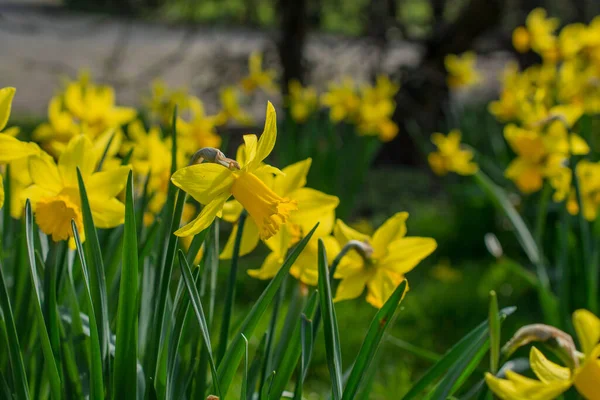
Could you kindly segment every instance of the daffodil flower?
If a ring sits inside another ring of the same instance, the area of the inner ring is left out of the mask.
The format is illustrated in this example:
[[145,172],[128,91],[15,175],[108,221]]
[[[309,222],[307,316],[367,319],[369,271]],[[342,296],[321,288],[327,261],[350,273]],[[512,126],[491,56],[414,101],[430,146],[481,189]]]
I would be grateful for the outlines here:
[[85,184],[95,227],[101,228],[111,228],[122,224],[124,220],[124,205],[115,197],[123,190],[130,167],[124,166],[104,172],[95,172],[99,160],[94,150],[91,140],[86,135],[78,135],[71,139],[63,153],[59,157],[58,164],[46,153],[31,157],[29,161],[29,168],[33,184],[23,191],[23,196],[31,201],[36,221],[40,229],[55,241],[70,239],[70,246],[75,245],[72,237],[71,220],[74,220],[84,241],[83,221],[77,175],[77,168],[79,168]]
[[289,82],[287,104],[290,110],[290,114],[294,122],[303,123],[317,110],[318,104],[318,98],[316,90],[312,87],[309,86],[305,87],[297,80],[293,80]]
[[[41,151],[35,143],[21,142],[13,136],[5,133],[0,133],[0,165],[13,162],[17,160],[26,160],[26,158]],[[10,116],[12,105],[12,101],[17,89],[10,87],[0,89],[0,132],[4,129],[8,122]],[[3,207],[5,198],[4,189],[3,177],[0,174],[0,208]],[[18,171],[14,171],[11,175],[18,174]]]
[[266,240],[278,232],[282,225],[286,223],[292,211],[297,209],[296,201],[281,197],[268,187],[256,174],[267,171],[279,171],[273,167],[263,164],[263,160],[271,153],[275,144],[277,132],[276,123],[276,114],[273,106],[269,101],[267,108],[265,125],[263,133],[259,139],[254,135],[244,135],[245,155],[242,163],[223,158],[218,150],[213,149],[217,155],[212,163],[195,164],[176,171],[171,179],[174,184],[189,194],[204,206],[197,218],[174,233],[178,236],[186,236],[195,235],[209,226],[217,215],[222,212],[225,202],[232,196],[246,209],[258,228],[260,238]]
[[221,110],[217,115],[215,121],[216,125],[222,125],[228,123],[226,122],[234,121],[243,125],[248,125],[252,123],[252,117],[240,106],[239,95],[237,88],[232,86],[228,86],[221,89],[219,95],[221,106]]
[[331,121],[336,122],[347,121],[351,122],[355,119],[360,107],[360,98],[358,94],[353,80],[349,78],[345,78],[341,84],[330,83],[328,91],[321,96],[321,104],[330,108],[330,117]]
[[445,56],[444,63],[448,74],[447,83],[450,88],[462,88],[472,86],[480,82],[481,80],[481,76],[475,67],[476,61],[476,55],[472,52],[467,52],[460,55],[460,56],[452,54]]
[[465,149],[461,147],[461,134],[459,130],[451,130],[446,137],[440,133],[434,133],[431,137],[431,141],[437,146],[437,151],[433,152],[428,155],[428,162],[434,173],[438,175],[443,176],[450,172],[454,172],[461,175],[471,175],[478,171],[478,166],[472,161],[473,157],[472,151]]
[[[335,219],[335,209],[339,203],[338,198],[310,188],[305,187],[306,179],[312,161],[310,158],[291,165],[282,170],[283,174],[277,175],[267,174],[262,180],[279,196],[297,202],[298,210],[291,215],[285,225],[274,235],[265,242],[271,251],[260,268],[247,271],[250,276],[261,279],[269,279],[275,276],[287,254],[288,250],[292,247],[319,222],[319,226],[313,235],[314,239],[309,242],[306,248],[292,266],[290,272],[293,276],[310,285],[316,285],[317,273],[317,240],[328,236],[332,231]],[[241,240],[240,255],[248,254],[255,248],[259,240],[259,229],[255,222],[251,219],[245,221]],[[242,207],[236,200],[226,203],[222,219],[233,223],[237,222],[242,211]],[[235,240],[238,230],[238,225],[236,224],[221,254],[221,258],[227,259],[232,257]],[[324,239],[328,256],[333,257],[339,252],[339,247],[332,237]]]
[[219,148],[221,145],[221,138],[217,133],[215,127],[217,123],[218,116],[206,116],[203,104],[201,100],[195,97],[191,97],[188,103],[191,114],[191,118],[188,122],[182,118],[178,118],[177,125],[177,130],[179,142],[183,148],[189,153],[193,153],[197,149],[207,147]]
[[367,301],[376,308],[382,307],[397,286],[404,279],[404,275],[411,270],[422,260],[433,252],[438,245],[433,238],[411,237],[406,237],[406,221],[409,213],[400,212],[390,218],[370,237],[354,230],[338,219],[334,231],[334,235],[341,248],[351,241],[362,242],[372,249],[371,254],[361,254],[353,249],[343,258],[333,277],[341,279],[334,301],[339,301],[360,297],[366,286],[368,290]]
[[248,62],[249,70],[249,74],[241,80],[240,85],[247,94],[251,94],[260,88],[270,93],[274,93],[276,91],[276,87],[274,81],[276,74],[275,70],[271,69],[263,70],[262,65],[263,58],[261,53],[257,52],[252,52],[249,57]]
[[583,352],[572,369],[556,364],[548,359],[537,348],[532,347],[530,353],[530,366],[537,379],[528,378],[510,370],[506,372],[506,379],[499,378],[487,372],[485,378],[489,388],[502,400],[542,400],[553,399],[559,396],[573,385],[584,398],[591,400],[600,400],[600,394],[598,390],[600,379],[600,320],[589,311],[581,309],[576,311],[573,315],[573,323]]

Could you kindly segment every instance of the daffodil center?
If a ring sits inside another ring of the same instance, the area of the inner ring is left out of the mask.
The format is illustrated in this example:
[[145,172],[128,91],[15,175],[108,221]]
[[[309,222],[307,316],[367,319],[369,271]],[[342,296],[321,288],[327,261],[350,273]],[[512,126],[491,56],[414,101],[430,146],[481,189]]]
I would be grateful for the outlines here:
[[266,240],[278,232],[281,226],[286,223],[290,212],[297,210],[297,202],[289,199],[280,197],[267,186],[254,174],[246,171],[242,171],[235,174],[235,180],[231,187],[231,192],[236,199],[241,203],[258,226],[261,239]]
[[37,202],[36,209],[36,222],[41,230],[48,235],[50,235],[54,241],[58,241],[67,240],[72,234],[71,221],[75,220],[79,232],[83,232],[83,227],[82,214],[79,205],[74,202],[70,196],[64,194],[60,194],[56,196],[41,199]]

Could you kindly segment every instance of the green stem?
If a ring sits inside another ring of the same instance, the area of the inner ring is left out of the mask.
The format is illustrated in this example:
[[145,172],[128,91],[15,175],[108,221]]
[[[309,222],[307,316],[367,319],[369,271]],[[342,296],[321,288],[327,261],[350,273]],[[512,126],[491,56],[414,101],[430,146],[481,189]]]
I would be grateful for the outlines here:
[[235,293],[237,276],[239,255],[245,222],[247,214],[245,210],[240,214],[238,222],[238,229],[235,240],[227,289],[226,293],[224,310],[223,315],[223,319],[221,327],[219,345],[216,358],[217,358],[219,364],[225,354],[227,348],[229,332],[235,298]]
[[538,205],[538,212],[536,216],[536,221],[535,225],[534,238],[539,250],[540,254],[543,254],[543,237],[548,211],[548,206],[551,194],[552,188],[549,184],[546,184],[543,189]]

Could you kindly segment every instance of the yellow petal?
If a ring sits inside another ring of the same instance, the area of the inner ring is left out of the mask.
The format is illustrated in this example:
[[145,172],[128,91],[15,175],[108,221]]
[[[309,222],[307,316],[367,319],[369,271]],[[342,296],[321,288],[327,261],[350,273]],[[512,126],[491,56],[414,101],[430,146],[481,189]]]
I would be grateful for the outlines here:
[[29,171],[33,183],[47,190],[58,194],[63,188],[62,180],[57,166],[51,156],[43,152],[40,155],[29,158]]
[[243,135],[244,146],[238,149],[238,153],[242,148],[244,155],[240,154],[240,158],[242,158],[244,162],[243,166],[244,165],[250,164],[256,157],[258,139],[256,135],[253,134]]
[[[246,218],[243,229],[239,255],[242,256],[247,255],[255,249],[259,241],[259,231],[255,222],[250,218]],[[220,255],[220,259],[232,259],[235,241],[238,232],[239,224],[234,224],[232,231],[226,244]]]
[[232,223],[236,223],[238,220],[242,211],[243,211],[243,207],[236,199],[228,201],[224,204],[223,213],[221,218],[226,221]]
[[303,188],[306,184],[306,177],[309,171],[312,161],[311,157],[307,159],[290,165],[281,170],[285,175],[280,177],[275,181],[274,191],[281,196],[287,196],[296,189]]
[[58,168],[60,172],[64,186],[78,188],[77,171],[78,166],[84,179],[88,178],[94,172],[97,162],[97,156],[94,150],[93,145],[89,138],[84,135],[77,135],[70,140],[64,152],[60,155],[58,163]]
[[332,228],[330,220],[328,224],[323,220],[334,215],[334,211],[339,203],[338,197],[329,195],[317,190],[309,188],[301,188],[291,193],[289,197],[297,201],[298,205],[298,209],[290,218],[290,222],[300,225],[304,232],[308,232],[318,222],[322,222],[318,229],[321,235],[328,235]]
[[348,242],[351,240],[358,240],[364,242],[369,242],[369,237],[351,228],[345,224],[342,220],[338,219],[334,228],[334,237],[339,241],[340,246],[344,246]]
[[233,176],[230,170],[221,165],[212,163],[204,163],[190,166],[180,169],[173,174],[171,181],[177,186],[189,194],[195,199],[202,204],[207,204],[217,197],[227,191],[233,182]]
[[532,346],[530,353],[530,366],[535,374],[542,382],[547,383],[557,381],[564,381],[570,379],[570,370],[567,368],[556,364],[550,361],[536,348]]
[[224,204],[231,194],[225,192],[204,206],[197,218],[175,232],[175,235],[182,237],[194,235],[209,227],[217,215],[221,210]]
[[8,163],[14,160],[40,153],[40,149],[35,143],[29,142],[23,142],[10,135],[0,134],[0,164]]
[[588,310],[580,309],[574,312],[572,317],[575,330],[584,354],[589,355],[597,344],[600,342],[600,319]]
[[391,243],[388,247],[388,256],[379,262],[381,267],[399,274],[405,274],[411,270],[422,260],[429,255],[436,249],[437,245],[436,241],[432,238],[410,237],[405,237]]
[[11,111],[12,101],[15,95],[16,89],[12,87],[8,87],[0,89],[0,131],[5,127],[8,121]]
[[251,269],[246,272],[251,276],[251,277],[264,280],[269,279],[275,276],[279,270],[284,260],[283,257],[274,252],[270,252],[263,263],[259,269]]
[[125,205],[115,198],[99,198],[90,196],[89,200],[93,218],[94,224],[97,228],[108,229],[123,224],[124,220],[125,209]]
[[121,166],[112,170],[95,173],[90,176],[86,181],[86,188],[90,197],[107,198],[115,197],[122,191],[125,186],[128,174],[131,169],[129,166]]
[[491,391],[503,400],[545,400],[554,399],[568,389],[572,384],[568,381],[556,381],[548,384],[543,382],[525,377],[509,370],[506,374],[508,379],[504,379],[498,378],[487,372],[485,378],[487,384]]
[[[318,243],[317,239],[312,239],[302,252],[300,254],[290,269],[290,274],[305,284],[312,286],[317,286],[318,282]],[[327,251],[328,259],[329,257],[329,251]]]
[[357,298],[362,294],[364,290],[370,274],[365,271],[354,274],[342,279],[338,286],[334,300],[335,302]]
[[286,254],[287,250],[293,245],[294,240],[293,235],[290,231],[290,228],[287,224],[282,226],[280,230],[271,237],[264,242],[272,251],[278,254]]
[[579,393],[588,400],[600,400],[599,381],[600,383],[600,360],[596,358],[592,359],[586,360],[583,366],[577,370],[575,374],[574,385]]
[[250,162],[248,167],[250,171],[258,167],[261,162],[270,154],[274,147],[276,140],[277,133],[276,114],[275,110],[271,102],[268,102],[267,106],[265,123],[263,132],[258,141],[256,149],[256,154]]
[[397,213],[382,224],[374,233],[372,239],[372,244],[374,251],[374,257],[377,258],[387,255],[387,249],[390,243],[405,236],[407,230],[406,225],[406,221],[408,217],[408,212],[400,212]]
[[367,284],[368,288],[368,294],[366,298],[367,302],[377,308],[381,308],[404,278],[402,274],[395,273],[378,267],[375,272]]

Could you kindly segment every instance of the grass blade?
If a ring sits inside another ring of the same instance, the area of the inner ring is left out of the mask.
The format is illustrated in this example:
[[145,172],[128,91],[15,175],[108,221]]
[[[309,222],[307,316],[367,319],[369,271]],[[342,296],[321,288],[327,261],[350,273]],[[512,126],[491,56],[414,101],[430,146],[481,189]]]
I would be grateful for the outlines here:
[[383,306],[377,313],[372,321],[364,341],[358,354],[351,372],[345,387],[342,399],[354,399],[358,391],[361,382],[372,362],[383,336],[404,296],[408,289],[407,281],[403,280]]
[[15,390],[18,399],[29,399],[28,383],[22,356],[17,332],[12,309],[3,272],[3,266],[0,261],[0,306],[6,325],[6,332],[8,344],[8,352]]
[[242,336],[244,340],[245,347],[244,362],[244,370],[242,380],[242,384],[240,396],[240,399],[246,399],[248,395],[247,385],[248,381],[248,342],[247,338],[242,334]]
[[219,397],[222,397],[219,382],[217,371],[212,352],[212,347],[210,339],[210,333],[206,321],[199,294],[193,280],[189,265],[184,253],[179,249],[179,261],[182,272],[182,276],[186,285],[191,303],[199,324],[203,340],[208,353],[208,358],[213,378],[213,382],[216,392]]
[[50,386],[50,390],[53,398],[56,400],[62,399],[62,386],[58,367],[52,348],[42,309],[40,290],[41,285],[37,270],[37,266],[34,245],[34,239],[33,214],[29,200],[26,201],[26,229],[29,263],[34,296],[35,300],[33,305],[36,321],[38,325],[38,333],[40,338],[42,350],[47,367],[46,369]]
[[106,283],[106,277],[104,269],[104,265],[98,238],[97,232],[94,225],[92,214],[83,178],[78,167],[77,172],[78,182],[81,200],[81,207],[86,241],[84,246],[88,269],[90,273],[89,278],[89,282],[92,298],[92,303],[97,320],[102,356],[102,360],[106,366],[109,362],[109,348],[110,332]]
[[87,264],[87,259],[82,245],[80,239],[76,224],[72,220],[72,228],[75,241],[80,260],[79,264],[84,285],[84,298],[87,304],[88,311],[90,338],[91,368],[90,383],[92,398],[103,399],[104,395],[103,368],[103,362],[100,337],[95,312],[91,290],[89,271]]
[[306,315],[302,314],[301,319],[301,341],[302,345],[301,352],[301,360],[300,373],[296,384],[296,388],[294,394],[294,400],[301,400],[304,381],[306,377],[312,354],[313,346],[312,321],[306,317]]
[[296,246],[290,253],[276,275],[271,281],[254,305],[243,322],[241,328],[228,348],[218,370],[219,380],[219,384],[224,395],[226,395],[242,357],[243,358],[244,346],[241,334],[247,337],[252,336],[260,319],[277,293],[282,282],[288,273],[292,265],[296,260],[312,236],[318,226],[318,223]]
[[137,387],[136,382],[138,335],[138,314],[137,310],[138,298],[138,272],[137,237],[133,193],[133,181],[132,172],[130,170],[126,189],[124,235],[122,257],[121,277],[119,294],[116,329],[115,357],[114,361],[112,382],[113,386],[113,398],[125,398],[132,399],[136,398]]
[[339,339],[339,334],[336,316],[332,298],[327,259],[323,241],[319,238],[318,249],[318,266],[319,274],[318,285],[320,296],[320,304],[322,313],[327,361],[329,371],[332,382],[333,399],[337,400],[342,398],[342,370],[341,353]]
[[500,342],[501,340],[500,321],[497,296],[493,289],[490,293],[490,302],[488,320],[489,325],[490,351],[490,372],[495,375],[498,370],[500,354]]
[[225,298],[225,302],[219,339],[219,346],[217,352],[217,356],[218,363],[222,360],[226,350],[229,336],[229,332],[233,310],[237,277],[239,255],[244,227],[247,214],[244,210],[239,217],[237,234],[236,234],[231,262],[231,264]]
[[[430,385],[443,375],[446,371],[458,362],[463,354],[468,351],[477,339],[488,334],[488,324],[485,320],[457,343],[435,364],[427,371],[403,398],[405,400],[413,399]],[[516,307],[509,307],[501,310],[499,314],[506,316],[512,314],[516,309]]]
[[249,369],[247,381],[247,387],[250,388],[249,392],[247,393],[246,400],[254,400],[254,391],[256,388],[258,380],[261,370],[261,366],[264,361],[264,357],[267,338],[267,332],[262,337],[260,342],[256,350],[251,364]]

